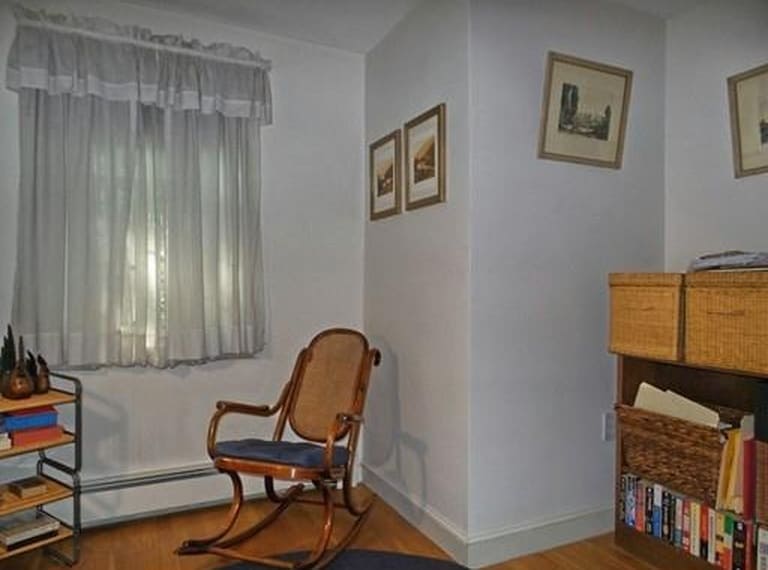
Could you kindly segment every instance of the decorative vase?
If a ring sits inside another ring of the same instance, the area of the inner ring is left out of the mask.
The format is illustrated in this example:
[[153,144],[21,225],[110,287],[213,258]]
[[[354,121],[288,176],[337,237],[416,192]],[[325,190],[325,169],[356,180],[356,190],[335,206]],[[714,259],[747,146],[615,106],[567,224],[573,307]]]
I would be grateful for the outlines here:
[[17,366],[10,374],[9,378],[4,386],[3,396],[10,399],[22,399],[31,396],[34,390],[34,386],[32,382],[28,377],[24,368],[17,365]]

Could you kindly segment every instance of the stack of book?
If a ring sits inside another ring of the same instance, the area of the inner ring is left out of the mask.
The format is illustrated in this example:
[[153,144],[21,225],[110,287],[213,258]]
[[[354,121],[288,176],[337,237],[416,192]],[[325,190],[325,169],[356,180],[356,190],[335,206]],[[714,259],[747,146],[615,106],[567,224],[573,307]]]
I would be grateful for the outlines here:
[[0,431],[4,431],[10,434],[10,438],[13,446],[29,445],[57,440],[62,436],[63,428],[57,424],[58,414],[54,406],[42,406],[3,414],[0,420]]
[[[621,478],[621,488],[619,508],[621,521],[638,531],[655,537],[725,570],[750,570],[754,568],[755,554],[754,550],[755,538],[754,523],[730,511],[717,510],[696,499],[676,493],[659,484],[625,473]],[[759,533],[758,539],[764,535]]]
[[0,543],[6,550],[11,551],[41,540],[52,537],[57,535],[60,527],[60,521],[41,513],[32,514],[26,513],[21,515],[4,519],[0,523]]

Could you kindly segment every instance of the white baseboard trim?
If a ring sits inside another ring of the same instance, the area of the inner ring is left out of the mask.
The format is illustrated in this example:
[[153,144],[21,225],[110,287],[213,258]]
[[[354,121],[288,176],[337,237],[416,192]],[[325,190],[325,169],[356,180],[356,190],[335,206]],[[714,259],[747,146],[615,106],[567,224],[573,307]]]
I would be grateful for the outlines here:
[[479,568],[609,532],[614,525],[614,512],[612,507],[601,508],[569,514],[536,522],[512,526],[468,536],[429,505],[421,506],[417,498],[400,489],[375,469],[363,464],[363,482],[367,485],[402,516],[444,550],[459,563],[471,568]]
[[444,517],[428,505],[424,506],[419,505],[417,498],[410,495],[393,484],[383,475],[378,473],[375,469],[363,464],[363,482],[410,523],[432,540],[460,564],[467,564],[467,538],[465,533],[458,529]]
[[466,565],[470,568],[477,568],[501,562],[536,552],[542,551],[609,532],[613,528],[614,520],[613,507],[609,507],[569,514],[551,519],[485,533],[471,537],[468,546]]

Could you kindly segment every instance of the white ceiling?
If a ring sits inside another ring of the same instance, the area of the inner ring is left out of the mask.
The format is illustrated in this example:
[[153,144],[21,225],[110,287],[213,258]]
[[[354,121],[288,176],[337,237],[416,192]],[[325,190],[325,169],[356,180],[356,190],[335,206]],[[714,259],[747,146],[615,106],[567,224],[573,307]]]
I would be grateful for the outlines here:
[[[330,46],[351,52],[365,53],[377,44],[403,17],[424,0],[121,0],[129,3],[151,5],[177,11],[190,12],[203,16],[248,27],[267,33]],[[707,0],[612,0],[641,11],[668,18],[691,9]]]
[[666,19],[693,9],[708,0],[612,0],[631,7],[639,11],[647,12]]
[[222,21],[249,27],[258,31],[334,47],[351,52],[365,53],[377,44],[403,17],[424,0],[121,0],[128,3],[148,5],[210,17]]

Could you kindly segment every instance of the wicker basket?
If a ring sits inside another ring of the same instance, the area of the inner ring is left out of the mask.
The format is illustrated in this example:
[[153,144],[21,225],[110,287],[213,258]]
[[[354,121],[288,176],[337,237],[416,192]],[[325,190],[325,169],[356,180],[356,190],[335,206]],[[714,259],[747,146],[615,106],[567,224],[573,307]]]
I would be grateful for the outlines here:
[[686,324],[685,357],[687,363],[764,374],[768,374],[768,277],[768,270],[747,272],[703,272],[691,274],[686,277]]
[[682,293],[683,275],[668,273],[614,273],[609,275],[610,295],[610,318],[609,351],[620,354],[674,361],[681,359],[682,334],[681,319],[683,298]]
[[[719,430],[672,417],[625,405],[617,405],[616,410],[620,434],[623,464],[629,472],[653,482],[662,484],[672,490],[701,500],[714,507],[716,501],[719,470],[723,446]],[[734,422],[743,413],[729,410],[727,415]]]

